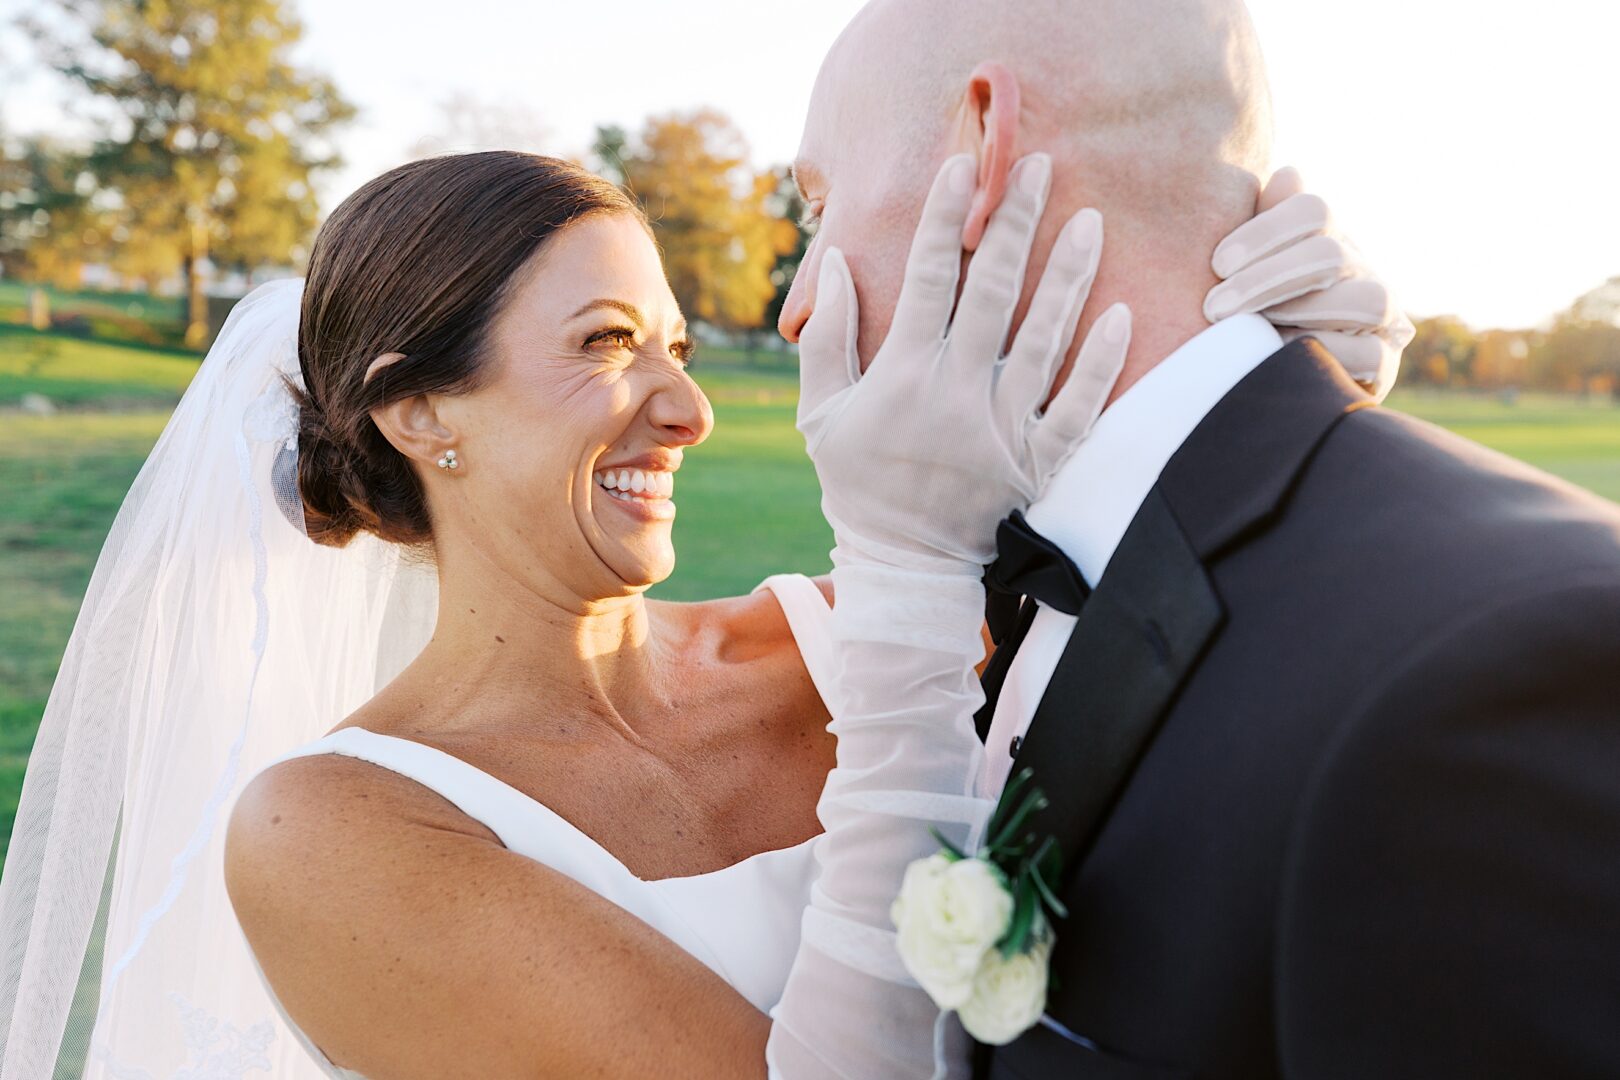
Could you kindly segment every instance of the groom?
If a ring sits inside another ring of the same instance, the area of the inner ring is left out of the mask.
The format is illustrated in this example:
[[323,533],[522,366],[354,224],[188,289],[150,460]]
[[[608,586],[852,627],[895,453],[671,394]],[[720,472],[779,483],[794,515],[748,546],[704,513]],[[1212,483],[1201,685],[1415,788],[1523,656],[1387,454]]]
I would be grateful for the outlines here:
[[[980,227],[999,201],[1009,162],[1030,149],[1053,153],[1056,182],[1028,287],[1059,224],[1084,204],[1102,210],[1109,238],[1091,313],[1123,299],[1136,313],[1133,351],[1115,400],[1021,529],[1008,527],[992,581],[1027,597],[986,672],[987,794],[1027,767],[1053,803],[1034,828],[1055,838],[1068,856],[1047,1020],[1009,1047],[981,1049],[976,1071],[990,1078],[1435,1078],[1620,1076],[1620,510],[1591,495],[1402,415],[1377,408],[1314,339],[1285,344],[1263,319],[1202,302],[1217,270],[1257,254],[1214,245],[1251,213],[1270,150],[1267,87],[1249,22],[1239,0],[877,0],[850,25],[823,66],[795,171],[822,227],[782,319],[791,341],[814,309],[819,251],[841,247],[861,288],[860,354],[868,362],[883,341],[927,181],[947,153],[970,150],[981,159]],[[1332,337],[1345,353],[1367,343]]]

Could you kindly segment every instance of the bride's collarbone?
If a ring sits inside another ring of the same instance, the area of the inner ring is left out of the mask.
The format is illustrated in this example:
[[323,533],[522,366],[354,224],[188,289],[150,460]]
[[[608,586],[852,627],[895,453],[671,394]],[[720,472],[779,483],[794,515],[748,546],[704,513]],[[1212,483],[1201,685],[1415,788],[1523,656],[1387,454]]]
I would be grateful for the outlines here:
[[645,879],[710,872],[761,852],[795,845],[820,831],[814,808],[831,759],[808,737],[790,738],[785,723],[739,713],[682,731],[672,722],[660,737],[633,743],[622,739],[580,736],[561,748],[556,742],[525,755],[515,748],[500,767],[510,774],[500,777],[556,812]]
[[[363,710],[348,724],[420,742],[460,759],[543,804],[598,843],[639,877],[650,879],[712,872],[761,852],[794,846],[820,831],[814,808],[833,755],[825,710],[795,656],[785,657],[777,650],[761,650],[747,660],[689,653],[670,669],[670,693],[639,716],[632,708],[612,717],[587,696],[556,695],[542,717],[529,705],[493,708],[485,716],[429,719],[418,712],[406,718],[377,709]],[[437,796],[422,790],[420,799],[437,802]]]

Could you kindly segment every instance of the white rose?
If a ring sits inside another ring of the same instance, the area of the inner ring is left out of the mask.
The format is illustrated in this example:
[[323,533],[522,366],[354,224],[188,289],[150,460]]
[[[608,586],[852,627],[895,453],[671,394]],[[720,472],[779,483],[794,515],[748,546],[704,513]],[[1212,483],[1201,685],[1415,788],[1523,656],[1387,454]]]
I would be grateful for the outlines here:
[[964,1028],[979,1042],[998,1046],[1009,1043],[1038,1023],[1045,1010],[1052,939],[1048,936],[1033,942],[1029,950],[1005,959],[999,950],[991,950],[985,957],[974,981],[970,998],[957,1010]]
[[1013,909],[1013,900],[1001,871],[980,859],[951,860],[940,854],[910,864],[899,895],[891,909],[891,916],[899,932],[898,947],[904,966],[942,1009],[956,1009],[969,998],[982,959],[1006,933]]

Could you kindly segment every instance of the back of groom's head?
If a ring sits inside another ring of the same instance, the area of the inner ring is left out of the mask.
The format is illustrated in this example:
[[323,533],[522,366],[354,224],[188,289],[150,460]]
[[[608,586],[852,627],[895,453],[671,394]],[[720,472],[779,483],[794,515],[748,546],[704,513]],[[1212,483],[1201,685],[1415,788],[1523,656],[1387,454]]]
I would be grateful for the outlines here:
[[998,199],[1007,168],[1018,155],[1040,149],[1054,155],[1052,206],[1030,265],[1037,273],[1064,218],[1086,205],[1104,214],[1108,246],[1090,314],[1122,299],[1139,315],[1130,380],[1202,328],[1201,298],[1214,281],[1208,262],[1216,242],[1253,213],[1255,197],[1270,165],[1270,103],[1259,49],[1242,0],[874,0],[852,22],[827,56],[816,86],[795,172],[822,226],[783,314],[782,331],[793,339],[811,311],[820,250],[837,245],[848,257],[862,296],[861,353],[869,362],[889,325],[911,236],[935,170],[952,153],[971,151],[981,158],[981,223]]

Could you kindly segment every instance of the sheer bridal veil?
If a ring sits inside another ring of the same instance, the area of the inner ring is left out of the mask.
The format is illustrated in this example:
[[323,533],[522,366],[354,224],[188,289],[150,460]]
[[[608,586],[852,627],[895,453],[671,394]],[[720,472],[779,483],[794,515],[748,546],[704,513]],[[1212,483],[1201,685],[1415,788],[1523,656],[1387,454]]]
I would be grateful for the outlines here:
[[222,873],[223,834],[231,806],[243,786],[264,764],[321,735],[391,679],[428,640],[437,604],[432,570],[367,535],[340,551],[317,546],[304,536],[295,480],[297,410],[283,379],[296,379],[300,284],[280,281],[260,288],[238,304],[130,490],[101,553],[32,749],[0,890],[0,1080],[82,1075],[90,1077],[212,1080],[265,1071],[278,1078],[323,1076],[285,1026],[261,983],[226,896]]

